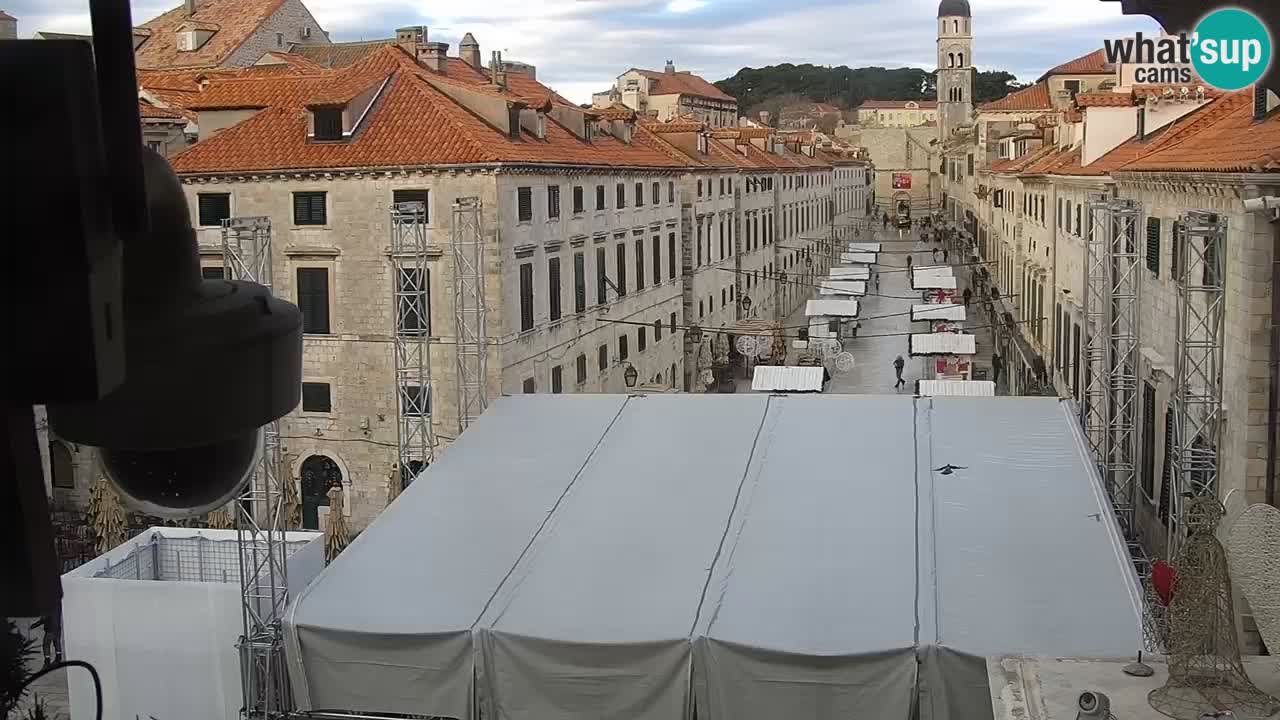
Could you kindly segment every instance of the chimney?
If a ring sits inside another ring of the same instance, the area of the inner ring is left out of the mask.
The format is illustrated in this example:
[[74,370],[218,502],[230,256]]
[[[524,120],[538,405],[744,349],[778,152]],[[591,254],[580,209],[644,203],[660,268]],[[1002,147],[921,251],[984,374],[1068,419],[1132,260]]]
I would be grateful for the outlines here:
[[447,74],[447,52],[449,44],[441,42],[428,42],[422,44],[418,58],[426,67],[440,74]]
[[674,64],[672,60],[668,59],[665,66],[664,71],[667,74],[673,74],[676,72]]
[[491,81],[493,85],[500,89],[505,90],[507,86],[506,72],[503,66],[501,51],[493,51],[491,55],[490,71]]
[[1254,85],[1253,91],[1254,95],[1253,110],[1253,118],[1256,122],[1264,119],[1268,111],[1269,103],[1268,90],[1260,83]]
[[412,57],[417,58],[419,49],[422,44],[426,43],[428,34],[428,30],[427,26],[407,26],[396,29],[396,44],[403,50]]
[[472,34],[468,32],[464,36],[459,45],[459,57],[466,63],[477,70],[482,69],[481,53],[478,43],[475,39]]
[[18,20],[0,9],[0,39],[17,39],[17,26]]
[[184,0],[184,5],[185,15],[189,17],[193,16],[196,11],[197,7],[197,0]]

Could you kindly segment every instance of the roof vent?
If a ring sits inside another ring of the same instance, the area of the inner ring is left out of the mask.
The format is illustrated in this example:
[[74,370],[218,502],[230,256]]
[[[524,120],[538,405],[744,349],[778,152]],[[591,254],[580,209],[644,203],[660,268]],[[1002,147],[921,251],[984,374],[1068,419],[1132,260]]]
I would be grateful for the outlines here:
[[1269,102],[1267,89],[1260,84],[1254,86],[1253,118],[1256,120],[1262,120],[1266,115],[1268,111]]

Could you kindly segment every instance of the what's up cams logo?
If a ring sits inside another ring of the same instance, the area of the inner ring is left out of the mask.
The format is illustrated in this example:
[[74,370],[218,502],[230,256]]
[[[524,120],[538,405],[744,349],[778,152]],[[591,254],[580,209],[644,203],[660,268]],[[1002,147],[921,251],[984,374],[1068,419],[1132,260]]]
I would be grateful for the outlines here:
[[1136,69],[1134,82],[1144,84],[1188,84],[1193,81],[1192,70],[1207,84],[1224,91],[1240,90],[1256,83],[1267,71],[1272,61],[1274,48],[1270,31],[1258,17],[1249,11],[1237,8],[1221,8],[1206,15],[1196,25],[1193,32],[1154,38],[1138,33],[1133,37],[1104,41],[1107,62],[1145,65]]

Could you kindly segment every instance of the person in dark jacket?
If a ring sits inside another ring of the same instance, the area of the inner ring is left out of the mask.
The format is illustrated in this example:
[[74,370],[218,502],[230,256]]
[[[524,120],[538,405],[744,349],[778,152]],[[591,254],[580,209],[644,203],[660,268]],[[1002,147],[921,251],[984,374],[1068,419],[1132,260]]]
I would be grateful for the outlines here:
[[965,307],[969,306],[972,295],[971,289],[966,287],[962,293],[963,299],[963,303]]
[[993,382],[998,385],[1004,366],[1003,358],[997,353],[993,352],[992,356]]
[[906,385],[905,381],[903,378],[903,373],[905,362],[902,356],[898,355],[894,361],[893,366],[895,370],[896,380],[894,388],[896,390]]
[[828,368],[824,366],[823,379],[823,390],[825,391],[832,378]]

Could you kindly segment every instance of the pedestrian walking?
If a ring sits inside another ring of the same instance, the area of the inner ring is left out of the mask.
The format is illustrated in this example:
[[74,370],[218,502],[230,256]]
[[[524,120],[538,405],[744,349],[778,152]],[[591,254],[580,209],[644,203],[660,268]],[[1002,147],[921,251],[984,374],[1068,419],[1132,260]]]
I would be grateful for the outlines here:
[[878,271],[875,277],[875,287],[878,292],[880,289],[880,275]]
[[33,627],[43,627],[43,645],[44,667],[47,668],[54,664],[62,661],[63,657],[60,610],[56,610],[52,613],[44,616],[34,624]]
[[896,390],[906,385],[905,381],[903,378],[903,370],[905,365],[905,361],[901,355],[898,355],[894,361],[893,366],[895,370],[896,380],[894,388]]
[[908,270],[910,270],[912,266],[912,257],[911,255],[907,255],[906,260],[906,266]]
[[971,289],[966,287],[963,291],[962,295],[963,297],[963,303],[965,307],[969,306],[972,295]]
[[948,262],[948,258],[949,252],[946,248],[943,248],[943,261],[944,263]]
[[999,381],[1004,367],[1004,362],[1001,356],[994,351],[992,355],[993,382],[998,386]]
[[882,228],[886,230],[889,222],[889,217],[886,211],[882,216]]
[[937,249],[936,247],[932,249],[932,253],[933,261],[937,263],[938,255],[938,247]]

